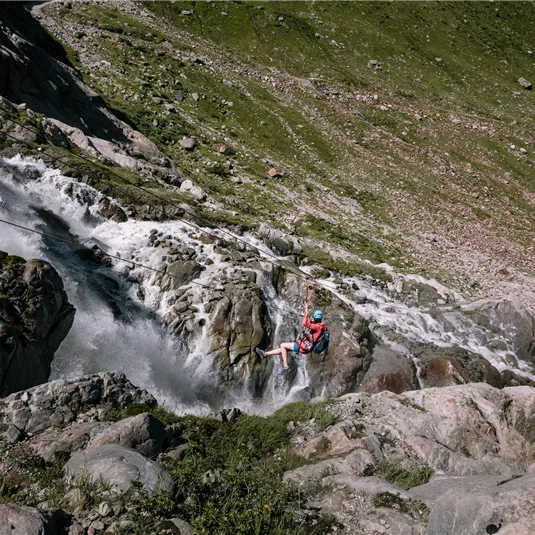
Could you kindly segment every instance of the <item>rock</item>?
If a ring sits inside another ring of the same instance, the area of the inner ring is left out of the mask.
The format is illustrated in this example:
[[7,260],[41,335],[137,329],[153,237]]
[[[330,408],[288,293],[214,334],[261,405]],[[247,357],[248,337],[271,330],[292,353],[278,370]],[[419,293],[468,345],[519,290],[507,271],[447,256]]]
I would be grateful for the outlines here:
[[472,382],[484,382],[498,388],[505,387],[505,381],[500,372],[483,357],[461,348],[441,348],[429,346],[411,347],[411,354],[420,360],[420,380],[425,388],[450,386],[458,384],[464,384]]
[[191,180],[188,179],[183,181],[180,187],[180,190],[187,193],[196,199],[201,202],[205,200],[207,196],[205,192],[199,187],[193,184]]
[[0,507],[0,535],[64,535],[64,528],[68,523],[68,516],[62,510],[40,510],[20,505],[2,504]]
[[40,260],[27,260],[0,252],[0,397],[46,381],[50,372],[50,365],[55,352],[69,331],[73,322],[75,309],[68,301],[61,279],[55,269],[47,262]]
[[430,509],[428,533],[432,535],[451,532],[473,535],[484,533],[502,533],[503,528],[528,521],[532,528],[535,524],[535,474],[529,474],[521,477],[496,475],[479,475],[453,478],[446,476],[436,476],[427,484],[411,489],[410,494],[424,502]]
[[167,520],[163,521],[159,524],[161,529],[169,530],[170,533],[177,535],[195,535],[195,530],[190,524],[183,520],[178,518],[174,518]]
[[159,284],[163,291],[167,291],[176,290],[198,277],[203,270],[203,267],[194,260],[187,260],[185,261],[178,261],[168,264],[165,269],[165,274],[160,277]]
[[98,210],[101,215],[106,218],[116,222],[125,222],[128,218],[124,210],[120,206],[106,198],[105,198],[98,204]]
[[195,139],[190,137],[184,137],[180,142],[180,146],[184,149],[188,151],[192,151],[197,147],[197,143]]
[[520,78],[519,78],[518,82],[524,89],[528,90],[532,90],[532,85],[529,81],[522,77]]
[[376,60],[373,59],[368,61],[368,67],[373,68],[376,70],[382,70],[383,68],[380,62],[377,60]]
[[443,61],[441,57],[435,57],[435,61],[438,63],[442,63]]
[[274,168],[270,168],[267,172],[267,174],[271,177],[275,177],[279,175],[278,171]]
[[[99,373],[70,380],[58,380],[38,386],[28,390],[12,394],[0,402],[1,414],[1,423],[7,426],[11,424],[17,427],[22,433],[35,435],[56,426],[61,427],[72,422],[78,418],[86,411],[97,406],[121,409],[132,403],[146,404],[150,406],[156,405],[156,400],[147,392],[132,385],[123,374],[114,372]],[[76,432],[82,434],[83,428]]]
[[69,143],[66,137],[58,126],[51,121],[44,117],[42,124],[45,134],[47,138],[53,145],[65,148],[69,148]]
[[274,229],[263,223],[259,227],[258,233],[267,245],[283,256],[286,256],[292,254],[299,254],[302,250],[301,245],[292,237],[278,230]]
[[195,102],[198,102],[200,98],[198,94],[199,93],[192,93],[192,97]]
[[408,358],[397,353],[385,346],[379,344],[373,348],[372,355],[372,361],[365,375],[363,380],[356,390],[360,392],[377,393],[386,390],[399,394],[406,391],[418,389],[418,385],[415,379],[415,370],[414,363]]
[[150,460],[133,450],[122,446],[112,444],[89,448],[72,456],[64,468],[67,480],[72,480],[86,475],[95,482],[100,480],[111,486],[112,492],[120,493],[128,490],[134,481],[138,481],[144,490],[151,496],[160,490],[174,491],[175,486],[172,477],[155,462]]
[[107,502],[101,502],[99,505],[98,510],[99,514],[101,517],[105,517],[109,516],[112,512],[112,508],[110,506]]
[[463,306],[462,310],[469,315],[474,322],[497,332],[501,332],[506,339],[513,345],[519,358],[534,363],[535,361],[535,320],[528,310],[524,308],[518,303],[505,299],[485,299]]
[[148,413],[138,415],[128,418],[115,423],[97,433],[94,432],[89,444],[91,447],[109,444],[119,444],[133,449],[148,458],[153,458],[163,451],[167,438],[164,424]]

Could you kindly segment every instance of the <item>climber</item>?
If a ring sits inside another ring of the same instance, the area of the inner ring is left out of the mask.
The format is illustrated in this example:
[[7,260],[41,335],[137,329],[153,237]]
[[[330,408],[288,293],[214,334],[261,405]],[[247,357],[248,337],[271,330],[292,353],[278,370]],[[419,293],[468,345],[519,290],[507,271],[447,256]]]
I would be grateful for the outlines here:
[[[303,321],[303,325],[307,331],[300,339],[294,342],[287,342],[281,343],[279,348],[267,351],[256,348],[256,352],[260,358],[275,355],[282,355],[283,365],[279,375],[283,375],[289,370],[288,359],[288,351],[294,351],[303,354],[308,354],[314,351],[319,353],[328,346],[328,328],[323,322],[323,313],[320,309],[313,312],[312,319],[308,318],[309,308],[309,303],[307,299]],[[319,339],[323,339],[321,343]]]

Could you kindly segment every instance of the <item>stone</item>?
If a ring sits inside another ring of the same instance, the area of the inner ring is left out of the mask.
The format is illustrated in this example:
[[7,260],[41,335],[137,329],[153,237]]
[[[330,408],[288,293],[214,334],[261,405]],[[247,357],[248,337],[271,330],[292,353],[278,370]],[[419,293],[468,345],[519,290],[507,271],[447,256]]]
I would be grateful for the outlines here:
[[462,307],[463,312],[467,313],[474,322],[492,330],[501,332],[506,340],[507,340],[514,346],[517,356],[522,359],[530,362],[535,363],[535,320],[528,310],[522,307],[519,303],[506,299],[483,299]]
[[101,215],[106,218],[116,222],[125,222],[128,218],[125,211],[118,205],[115,202],[111,201],[107,198],[103,198],[98,206],[98,210]]
[[180,146],[184,149],[188,151],[193,151],[197,146],[197,142],[194,138],[188,137],[184,137],[180,142]]
[[198,93],[192,93],[192,97],[195,102],[198,102],[200,98]]
[[133,449],[148,458],[154,458],[163,451],[167,438],[166,432],[164,424],[153,416],[147,413],[143,413],[120,421],[113,424],[92,435],[89,445],[92,447],[108,444],[119,444]]
[[[28,390],[15,393],[0,401],[0,422],[6,426],[15,425],[22,433],[36,435],[53,427],[62,427],[81,417],[84,411],[97,406],[121,409],[132,403],[146,404],[150,406],[156,406],[156,400],[147,392],[132,385],[123,374],[115,372],[104,372],[99,374],[84,376],[74,379],[62,379],[39,385]],[[84,428],[80,428],[76,434],[81,433]],[[61,432],[61,428],[56,431]]]
[[258,233],[267,245],[283,256],[286,256],[292,254],[299,254],[302,250],[302,248],[298,241],[292,237],[276,229],[271,228],[267,224],[262,223],[259,228]]
[[270,168],[267,172],[267,174],[271,177],[275,177],[279,175],[278,171],[274,168]]
[[69,144],[68,140],[60,128],[55,124],[51,121],[46,118],[44,118],[42,122],[42,126],[44,130],[45,135],[50,142],[54,145],[64,148],[68,148]]
[[180,190],[187,193],[199,201],[204,201],[207,196],[205,192],[199,187],[193,184],[191,180],[188,179],[183,181],[180,187]]
[[0,535],[62,535],[68,522],[68,515],[60,510],[40,510],[20,505],[6,504],[0,504]]
[[522,77],[520,78],[519,78],[518,82],[524,89],[528,90],[532,90],[532,85],[529,81]]
[[177,261],[168,264],[165,269],[165,274],[160,277],[159,284],[162,290],[165,291],[177,290],[192,280],[198,277],[203,270],[203,267],[194,260],[186,260],[184,261]]
[[415,380],[415,370],[414,363],[410,359],[395,352],[388,347],[378,344],[373,348],[371,364],[357,390],[360,392],[377,393],[386,390],[399,394],[406,391],[415,390],[418,386]]
[[194,535],[195,531],[193,527],[187,522],[181,519],[177,518],[172,518],[174,519],[165,520],[160,523],[160,528],[167,530],[172,534],[177,535]]
[[112,492],[119,493],[127,491],[134,481],[138,481],[142,488],[151,496],[162,489],[174,493],[175,486],[172,477],[155,462],[148,459],[132,449],[120,445],[111,444],[102,446],[91,447],[81,452],[74,454],[64,467],[66,481],[71,481],[85,475],[95,482],[100,480],[111,486]]
[[25,260],[19,257],[14,257],[0,251],[0,293],[3,297],[0,301],[0,396],[5,396],[10,393],[44,382],[48,379],[52,359],[56,350],[71,328],[76,310],[69,302],[60,277],[56,271],[49,263],[42,260]]

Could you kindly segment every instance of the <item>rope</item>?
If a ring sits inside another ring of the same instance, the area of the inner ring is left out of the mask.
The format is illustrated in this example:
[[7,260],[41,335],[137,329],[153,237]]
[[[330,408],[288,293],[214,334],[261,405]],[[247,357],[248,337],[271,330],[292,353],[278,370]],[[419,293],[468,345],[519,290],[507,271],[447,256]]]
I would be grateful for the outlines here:
[[[292,271],[295,275],[309,280],[311,276],[294,265],[289,263],[272,253],[265,251],[241,238],[236,236],[222,228],[218,228],[220,233],[257,251],[260,255],[264,255],[278,261],[274,262],[267,259],[265,260],[276,266],[280,266],[288,271]],[[112,175],[129,185],[138,189],[143,192],[156,198],[162,202],[178,209],[182,210],[181,206],[142,187],[132,182],[118,174],[94,162],[90,159],[75,153],[71,150],[67,149],[72,155],[88,163],[96,168],[105,175]],[[179,217],[174,220],[179,221],[196,230],[207,234],[218,239],[222,237]],[[6,112],[0,110],[0,114],[4,114],[4,118],[10,121],[24,129],[38,135],[41,133],[9,117],[6,117]],[[44,151],[40,152],[55,161],[81,171],[72,164],[64,161]],[[27,141],[21,140],[10,134],[4,132],[3,134],[33,150],[35,150]],[[93,175],[99,183],[104,181],[97,176]],[[204,218],[197,217],[201,222]],[[235,244],[229,244],[236,249]]]

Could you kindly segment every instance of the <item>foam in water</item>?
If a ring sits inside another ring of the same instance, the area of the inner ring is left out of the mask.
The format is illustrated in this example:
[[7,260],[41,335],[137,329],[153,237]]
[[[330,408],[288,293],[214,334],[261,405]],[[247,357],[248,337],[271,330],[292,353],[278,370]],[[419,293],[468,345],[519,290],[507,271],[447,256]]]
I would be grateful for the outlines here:
[[[162,292],[158,283],[159,273],[129,264],[129,259],[159,271],[164,264],[165,249],[150,246],[149,237],[153,228],[164,235],[175,236],[186,246],[193,248],[206,269],[186,289],[193,304],[203,305],[204,288],[217,284],[235,269],[229,262],[224,262],[213,245],[199,246],[199,232],[181,222],[143,222],[130,220],[119,224],[98,215],[97,204],[103,194],[48,167],[41,161],[17,156],[6,162],[21,173],[33,176],[28,180],[17,180],[10,176],[0,175],[0,217],[21,225],[89,245],[96,244],[105,252],[122,257],[108,267],[91,260],[76,247],[10,227],[0,227],[0,249],[26,258],[37,257],[51,261],[62,277],[70,300],[77,309],[73,327],[56,354],[53,363],[52,378],[67,377],[104,370],[124,371],[132,382],[148,390],[170,409],[179,412],[208,412],[219,406],[237,406],[249,412],[268,413],[292,400],[308,398],[309,379],[304,356],[295,355],[296,375],[292,382],[278,376],[279,359],[271,359],[273,370],[262,400],[254,400],[246,388],[215,394],[218,378],[214,370],[209,335],[209,317],[200,305],[195,316],[195,335],[187,348],[161,325],[176,299],[176,291]],[[515,351],[503,338],[477,326],[459,311],[444,307],[434,313],[396,301],[389,293],[360,278],[344,278],[345,288],[350,288],[355,282],[367,303],[358,304],[356,296],[331,279],[317,282],[331,291],[372,323],[374,331],[385,343],[412,358],[404,342],[413,340],[444,347],[459,346],[482,355],[501,371],[508,368],[535,379],[528,364],[520,361],[515,365],[510,360]],[[296,309],[280,298],[265,273],[260,269],[257,274],[275,330],[273,340],[275,346],[294,337],[300,315]],[[243,238],[269,255],[273,254],[264,244],[250,234]],[[507,350],[492,348],[505,345]]]

